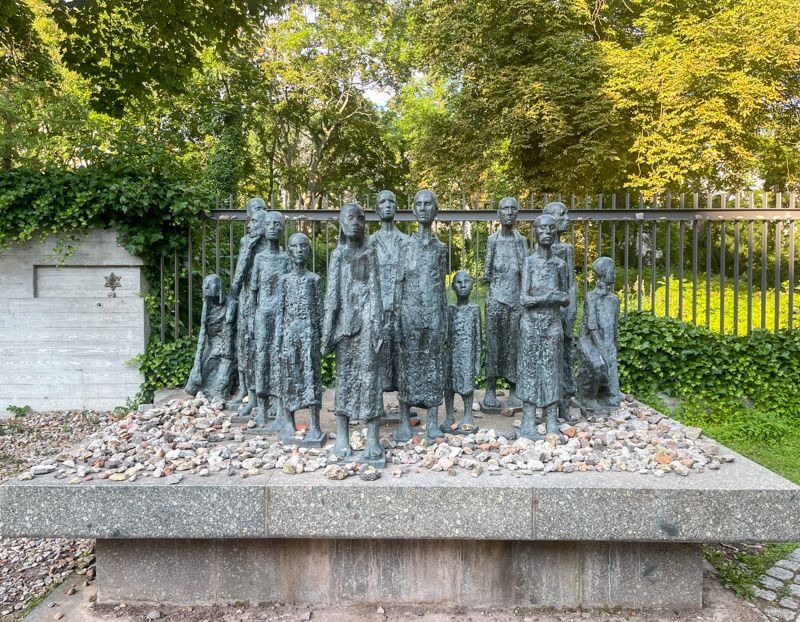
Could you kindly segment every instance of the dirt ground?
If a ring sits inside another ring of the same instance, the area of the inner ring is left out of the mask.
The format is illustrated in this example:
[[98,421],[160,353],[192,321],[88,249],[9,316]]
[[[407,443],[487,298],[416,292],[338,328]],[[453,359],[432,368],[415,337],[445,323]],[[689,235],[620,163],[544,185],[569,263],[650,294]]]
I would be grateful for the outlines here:
[[[311,607],[283,604],[195,607],[178,607],[155,605],[93,605],[94,585],[85,586],[83,577],[65,581],[51,596],[25,618],[23,622],[48,622],[59,619],[68,622],[148,622],[149,618],[170,622],[299,622],[309,620],[320,622],[588,622],[764,622],[768,619],[752,604],[738,598],[722,586],[710,568],[704,576],[704,606],[702,610],[685,612],[645,612],[629,610],[613,610],[596,612],[531,610],[523,609],[478,610],[453,607],[409,606],[399,607],[378,605],[354,607]],[[73,585],[76,590],[76,594],[66,595]]]

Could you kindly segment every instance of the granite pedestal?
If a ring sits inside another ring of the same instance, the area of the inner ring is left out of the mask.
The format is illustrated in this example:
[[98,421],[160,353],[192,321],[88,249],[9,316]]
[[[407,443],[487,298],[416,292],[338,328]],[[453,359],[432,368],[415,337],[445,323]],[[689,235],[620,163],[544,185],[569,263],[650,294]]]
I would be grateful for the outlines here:
[[702,606],[702,542],[781,541],[800,540],[800,487],[739,456],[718,470],[682,477],[671,474],[661,478],[622,472],[555,474],[514,477],[510,472],[473,478],[461,471],[456,477],[428,471],[366,482],[354,477],[343,481],[327,481],[320,472],[289,475],[274,471],[246,479],[219,474],[203,477],[189,475],[178,485],[146,478],[131,482],[92,481],[73,486],[47,475],[24,482],[13,480],[0,486],[0,534],[4,537],[73,537],[97,539],[98,602],[147,602],[185,604],[283,601],[313,604],[424,603],[475,606],[621,607],[686,609]]

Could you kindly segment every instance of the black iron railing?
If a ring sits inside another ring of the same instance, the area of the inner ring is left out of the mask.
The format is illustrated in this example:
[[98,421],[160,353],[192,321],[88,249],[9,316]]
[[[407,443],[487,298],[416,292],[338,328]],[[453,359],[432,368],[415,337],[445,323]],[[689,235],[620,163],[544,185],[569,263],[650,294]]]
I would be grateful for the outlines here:
[[[647,200],[632,193],[565,197],[572,222],[567,237],[574,246],[580,297],[592,285],[591,263],[601,255],[610,256],[618,267],[617,286],[624,315],[631,311],[649,311],[726,333],[749,334],[758,328],[776,331],[794,328],[796,276],[795,223],[800,215],[795,194],[734,192],[730,193],[665,195]],[[158,315],[158,330],[162,341],[192,334],[199,320],[201,285],[207,273],[218,273],[227,285],[235,269],[239,239],[244,235],[247,213],[242,209],[214,209],[202,223],[188,231],[186,252],[162,256],[159,268],[159,288],[150,314]],[[495,198],[490,196],[483,202],[452,201],[452,195],[445,201],[441,197],[435,232],[448,247],[448,268],[451,273],[464,268],[479,278],[482,274],[486,237],[497,228]],[[302,229],[312,240],[312,268],[324,277],[330,253],[338,242],[338,210],[334,209],[283,210],[287,221],[285,236]],[[533,243],[533,223],[546,202],[559,196],[528,197],[518,215],[518,228]],[[416,228],[412,211],[400,210],[395,218],[401,230],[410,233]],[[367,209],[368,225],[374,233],[379,217]],[[475,287],[476,302],[480,303],[485,292],[481,287]],[[485,209],[468,209],[468,205],[481,205]]]

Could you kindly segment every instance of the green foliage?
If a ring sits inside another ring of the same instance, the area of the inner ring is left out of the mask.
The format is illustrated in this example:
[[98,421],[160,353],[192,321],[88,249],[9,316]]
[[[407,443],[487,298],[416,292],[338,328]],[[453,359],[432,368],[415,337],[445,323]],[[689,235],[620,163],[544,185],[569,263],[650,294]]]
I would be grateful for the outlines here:
[[34,26],[36,15],[30,4],[24,0],[5,0],[0,6],[0,50],[6,50],[5,54],[0,54],[0,79],[10,79],[14,77],[32,78],[38,80],[43,80],[49,77],[52,70],[51,60],[41,36]]
[[214,148],[208,162],[205,173],[208,184],[211,190],[222,196],[236,195],[242,171],[242,160],[244,149],[243,117],[240,105],[233,103],[222,107],[219,113],[219,122],[221,126],[220,139]]
[[716,569],[719,573],[725,586],[735,592],[738,597],[751,599],[755,596],[754,587],[763,573],[771,567],[774,563],[788,555],[797,547],[797,543],[771,543],[763,545],[746,545],[736,546],[722,545],[705,547],[705,557]]
[[144,353],[134,358],[131,362],[138,365],[145,379],[137,396],[134,400],[135,404],[152,402],[154,391],[164,388],[172,388],[184,386],[187,380],[193,364],[196,344],[196,337],[185,337],[178,340],[162,344],[157,340],[152,340]]
[[97,0],[90,2],[55,2],[55,17],[61,29],[68,35],[62,46],[64,62],[90,80],[93,86],[91,101],[96,109],[120,116],[131,99],[148,100],[155,92],[182,93],[194,71],[201,69],[203,52],[208,49],[223,51],[240,36],[242,30],[278,11],[285,2],[278,0],[190,0],[164,3],[141,2],[137,0]]
[[335,357],[333,353],[323,357],[321,363],[321,369],[322,385],[326,387],[335,387]]
[[709,189],[758,183],[759,178],[778,187],[797,184],[800,167],[800,133],[797,119],[800,88],[796,69],[800,55],[800,14],[794,0],[778,0],[766,3],[753,0],[672,2],[612,1],[606,2],[527,0],[423,0],[407,3],[412,64],[418,68],[397,103],[415,177],[457,181],[465,188],[497,184],[510,190],[530,186],[539,191],[616,188],[623,184],[653,192],[690,187]]
[[722,441],[769,441],[786,434],[797,424],[800,417],[800,335],[795,332],[776,334],[759,330],[750,336],[736,337],[721,334],[666,318],[660,318],[644,313],[633,313],[620,325],[620,380],[626,391],[645,396],[660,391],[681,400],[679,416],[687,422],[707,427],[710,434]]
[[7,405],[6,410],[15,418],[22,417],[29,414],[33,412],[31,407],[27,405],[20,406],[12,405]]
[[[75,169],[49,168],[43,171],[20,169],[0,173],[0,247],[27,241],[35,235],[57,234],[69,240],[92,226],[118,228],[120,241],[129,251],[155,264],[161,253],[184,245],[186,225],[195,221],[211,200],[181,175],[155,147],[144,150],[135,147],[128,153],[103,157],[90,166]],[[68,244],[57,249],[63,253],[69,251]]]

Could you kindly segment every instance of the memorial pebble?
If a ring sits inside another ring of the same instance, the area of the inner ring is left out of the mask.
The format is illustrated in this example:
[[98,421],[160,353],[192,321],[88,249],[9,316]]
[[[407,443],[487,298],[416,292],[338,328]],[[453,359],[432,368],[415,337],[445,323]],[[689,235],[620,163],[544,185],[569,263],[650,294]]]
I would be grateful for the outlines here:
[[[438,472],[462,469],[476,476],[486,471],[492,474],[508,473],[515,477],[533,474],[616,471],[659,476],[670,473],[683,476],[716,469],[734,457],[720,453],[720,446],[698,432],[700,428],[689,428],[628,397],[610,419],[564,424],[560,428],[568,442],[563,443],[554,435],[535,441],[483,427],[468,435],[447,435],[438,443],[429,443],[421,432],[405,443],[396,442],[390,433],[382,439],[388,464],[416,467]],[[326,478],[340,479],[360,473],[357,466],[339,465],[331,444],[322,448],[305,448],[260,436],[243,436],[241,426],[232,423],[221,402],[210,402],[201,393],[195,398],[171,401],[142,412],[131,412],[90,437],[77,449],[31,467],[17,479],[29,479],[48,474],[75,482],[77,477],[95,477],[116,482],[133,481],[141,477],[168,478],[169,483],[179,483],[185,474],[209,475],[224,472],[250,478],[275,468],[291,476],[324,469]],[[365,428],[351,432],[351,443],[356,446],[365,439]]]

